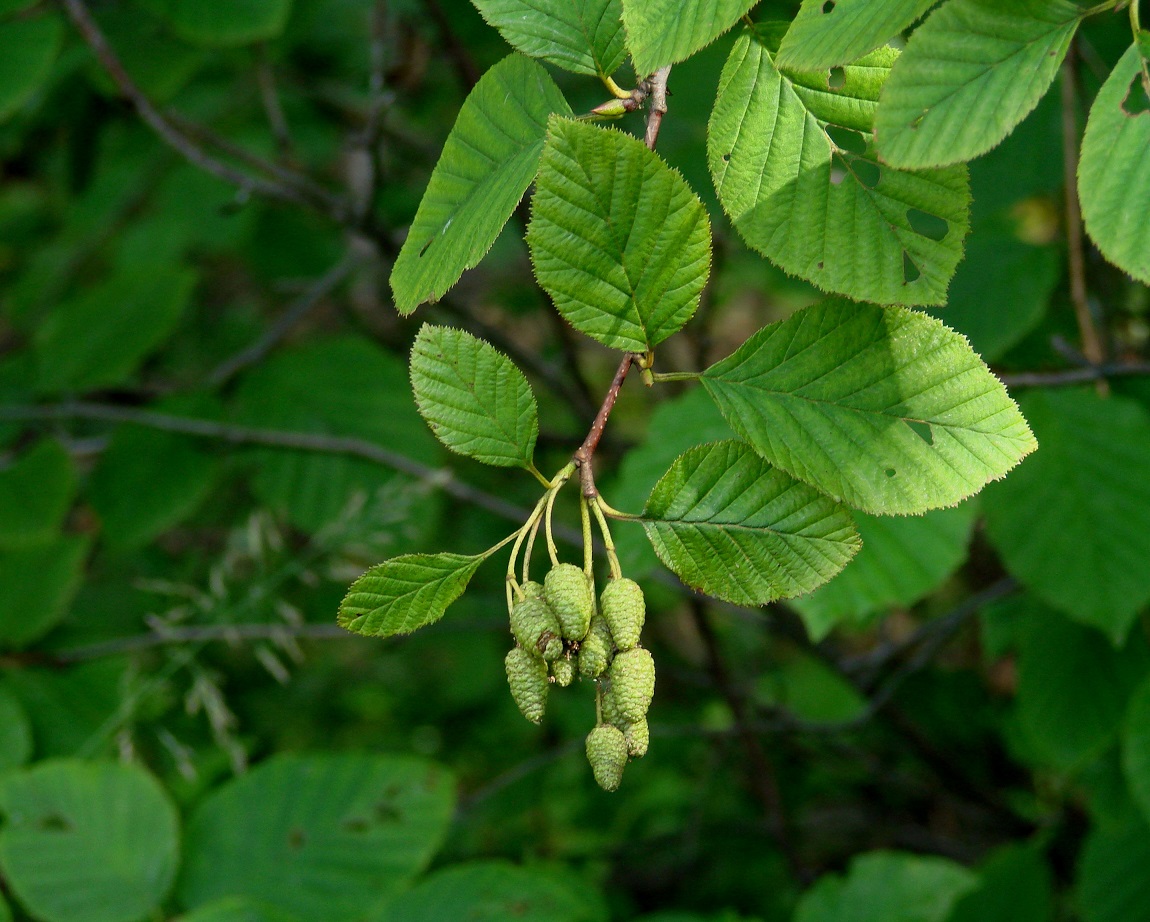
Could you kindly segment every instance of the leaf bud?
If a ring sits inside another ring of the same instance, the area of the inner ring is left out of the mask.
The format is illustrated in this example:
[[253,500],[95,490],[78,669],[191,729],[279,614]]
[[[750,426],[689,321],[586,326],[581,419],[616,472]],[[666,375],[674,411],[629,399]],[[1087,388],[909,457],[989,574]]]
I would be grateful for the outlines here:
[[521,647],[531,654],[549,661],[557,658],[562,654],[563,648],[559,624],[553,611],[540,596],[528,596],[518,601],[512,609],[510,623],[512,632]]
[[645,619],[645,603],[642,588],[634,581],[626,577],[608,581],[600,597],[600,611],[609,626],[615,642],[621,651],[633,649],[639,641],[641,632]]
[[521,647],[514,647],[505,658],[505,668],[510,689],[516,704],[523,715],[530,721],[537,724],[542,720],[545,710],[548,687],[547,666],[542,660],[533,656]]
[[545,597],[558,620],[562,635],[567,640],[581,641],[588,632],[594,604],[590,583],[583,570],[572,564],[558,564],[547,574],[544,584]]
[[600,787],[609,792],[614,791],[619,787],[628,757],[627,743],[622,732],[615,727],[607,725],[601,725],[594,728],[586,737],[586,753],[596,781]]
[[655,678],[653,658],[647,649],[638,647],[615,655],[609,670],[610,684],[608,694],[613,700],[612,705],[624,722],[633,723],[645,718],[653,697]]
[[597,615],[592,618],[588,633],[580,645],[579,656],[580,673],[588,678],[599,678],[609,667],[614,641],[606,621]]

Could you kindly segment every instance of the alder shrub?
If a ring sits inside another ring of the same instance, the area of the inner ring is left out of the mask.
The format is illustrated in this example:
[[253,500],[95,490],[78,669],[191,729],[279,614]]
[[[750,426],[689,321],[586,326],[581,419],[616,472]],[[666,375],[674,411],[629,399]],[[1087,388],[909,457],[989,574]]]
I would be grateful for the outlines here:
[[1150,922],[1150,45],[1146,0],[234,0],[0,0],[0,922]]

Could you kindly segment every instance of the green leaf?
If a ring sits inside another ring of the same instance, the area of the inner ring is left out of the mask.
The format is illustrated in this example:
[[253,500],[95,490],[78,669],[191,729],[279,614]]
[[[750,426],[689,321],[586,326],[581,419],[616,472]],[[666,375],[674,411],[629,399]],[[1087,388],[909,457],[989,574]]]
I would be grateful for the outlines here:
[[511,360],[487,343],[463,331],[426,324],[420,330],[412,349],[410,364],[411,381],[419,411],[442,443],[454,451],[490,465],[506,467],[518,466],[530,470],[538,431],[537,404],[528,381]]
[[465,590],[471,578],[485,559],[485,555],[468,556],[452,553],[404,555],[374,566],[355,581],[340,605],[338,623],[352,632],[383,637],[409,633],[439,620],[448,608]]
[[878,162],[871,134],[879,93],[898,52],[883,48],[844,68],[834,81],[825,74],[800,74],[777,70],[770,47],[771,33],[765,29],[746,32],[736,43],[725,66],[709,126],[708,161],[719,200],[745,242],[787,272],[802,277],[825,290],[884,304],[939,304],[945,301],[947,285],[960,259],[968,224],[969,188],[965,166],[908,173]]
[[448,138],[390,277],[397,309],[406,316],[424,301],[435,301],[451,288],[465,270],[476,265],[487,253],[536,174],[551,113],[572,114],[557,86],[538,63],[514,54],[488,70],[467,97]]
[[0,548],[10,549],[43,543],[52,539],[58,532],[71,505],[76,485],[76,473],[70,454],[55,440],[45,438],[0,474]]
[[23,648],[55,627],[67,614],[84,574],[84,565],[91,541],[87,535],[65,535],[42,543],[0,552],[0,647]]
[[854,516],[863,547],[852,564],[837,578],[808,596],[791,602],[798,611],[813,641],[820,641],[839,623],[863,624],[873,615],[894,606],[910,606],[934,590],[965,561],[976,512],[975,503],[968,502],[952,509],[934,510],[920,517],[879,517],[860,513]]
[[81,391],[121,384],[133,374],[143,359],[164,342],[173,331],[188,304],[196,276],[188,269],[161,266],[126,269],[72,297],[55,308],[36,331],[34,349],[38,370],[38,386],[41,391],[54,392],[68,390]]
[[771,463],[851,506],[872,513],[914,514],[957,503],[1008,471],[1036,446],[1018,407],[964,339],[930,316],[900,308],[883,308],[831,298],[757,332],[734,353],[704,372],[702,382],[734,430]]
[[1144,220],[1150,206],[1150,88],[1143,84],[1142,69],[1148,66],[1136,46],[1132,46],[1117,63],[1092,104],[1083,140],[1078,172],[1078,184],[1086,230],[1107,259],[1144,283],[1150,284],[1150,222]]
[[1124,725],[1122,740],[1122,767],[1128,786],[1146,821],[1150,824],[1150,679],[1146,679],[1134,692],[1129,703]]
[[1118,734],[1129,697],[1150,668],[1150,655],[1142,638],[1135,638],[1123,650],[1114,650],[1098,632],[1075,624],[1049,609],[1040,608],[1032,616],[1020,649],[1017,700],[1019,722],[1037,759],[1065,773],[1079,770],[1112,745]]
[[1150,876],[1145,871],[1150,865],[1150,827],[1141,818],[1129,818],[1127,823],[1118,827],[1095,827],[1087,838],[1080,857],[1076,885],[1075,901],[1084,922],[1150,922]]
[[733,440],[699,446],[680,456],[653,489],[643,514],[643,527],[659,558],[691,588],[735,604],[758,605],[811,591],[838,573],[858,550],[859,540],[847,509],[770,466],[744,444]]
[[981,155],[1002,141],[1035,107],[1053,81],[1086,8],[1070,0],[952,0],[939,8],[915,31],[883,90],[875,123],[879,156],[893,166],[916,169],[959,163]]
[[957,899],[977,886],[977,878],[971,871],[948,859],[877,851],[864,854],[852,860],[846,878],[826,874],[800,899],[793,922],[945,922]]
[[934,4],[936,0],[834,0],[803,0],[801,8],[791,24],[780,46],[777,62],[779,66],[801,70],[822,70],[851,62],[882,45],[908,27]]
[[35,4],[38,0],[0,0],[0,16],[6,16],[12,13],[21,11]]
[[483,861],[450,866],[426,877],[415,887],[392,902],[375,922],[439,922],[465,919],[469,922],[503,922],[513,919],[517,922],[595,922],[595,916],[588,914],[586,904],[572,899],[569,886],[540,868],[525,869],[500,861]]
[[[361,438],[421,463],[434,465],[442,454],[410,398],[406,363],[363,338],[344,336],[331,339],[316,339],[306,345],[278,353],[245,375],[237,392],[236,421],[256,427]],[[251,453],[259,462],[253,485],[259,499],[304,531],[316,532],[345,515],[349,509],[365,504],[381,506],[377,527],[385,529],[394,541],[415,539],[434,519],[437,509],[424,490],[407,477],[369,460],[330,454],[279,449],[260,449]]]
[[63,22],[57,15],[46,15],[33,18],[16,19],[0,23],[0,121],[10,117],[33,96],[50,75],[63,40]]
[[9,775],[0,780],[0,809],[6,821],[0,831],[0,867],[17,900],[35,917],[46,922],[133,922],[157,912],[171,884],[178,865],[178,819],[175,807],[153,777],[135,765],[65,760],[37,764],[34,768]]
[[499,31],[506,41],[522,53],[576,73],[608,76],[618,68],[625,58],[621,0],[491,0],[471,0],[484,19]]
[[128,661],[122,657],[110,657],[74,665],[64,670],[53,667],[32,667],[6,671],[5,683],[21,701],[31,722],[36,757],[70,756],[82,749],[111,753],[111,746],[100,746],[106,740],[107,720],[124,701],[125,690],[131,688],[133,679],[128,675]]
[[1142,471],[1150,452],[1150,416],[1138,402],[1118,395],[1103,399],[1091,390],[1062,389],[1027,393],[1019,400],[1041,443],[1041,450],[1007,480],[987,490],[984,499],[987,533],[1009,571],[1039,597],[1076,620],[1104,631],[1116,645],[1121,642],[1150,597],[1150,569],[1143,565],[1150,557],[1150,485]]
[[681,176],[638,140],[615,130],[553,117],[542,159],[527,237],[538,283],[551,295],[559,312],[577,329],[611,348],[643,353],[682,328],[696,310],[710,267],[710,225],[704,207]]
[[755,4],[755,0],[623,0],[623,21],[627,35],[627,43],[637,75],[645,76],[666,65],[682,61],[710,43],[729,29]]
[[194,0],[145,0],[145,5],[166,19],[176,34],[190,42],[215,47],[227,47],[243,45],[276,38],[283,32],[292,8],[292,0]]
[[179,894],[182,904],[190,909],[228,897],[247,897],[294,916],[301,922],[348,922],[363,919],[372,908],[401,889],[426,866],[448,830],[454,805],[453,784],[444,771],[432,763],[412,757],[345,754],[278,755],[212,792],[195,811],[188,824]]
[[23,765],[31,756],[33,748],[32,732],[28,717],[19,700],[6,688],[0,686],[0,774]]
[[1050,922],[1053,914],[1053,886],[1050,869],[1034,848],[1022,845],[1008,845],[995,851],[979,870],[979,887],[961,898],[946,922]]
[[756,699],[758,703],[785,709],[801,721],[814,724],[839,724],[858,719],[867,713],[867,700],[853,684],[839,672],[814,656],[796,654],[787,658],[779,667],[762,675],[756,684]]
[[299,918],[263,903],[245,898],[227,898],[201,907],[185,915],[179,916],[175,922],[300,922]]

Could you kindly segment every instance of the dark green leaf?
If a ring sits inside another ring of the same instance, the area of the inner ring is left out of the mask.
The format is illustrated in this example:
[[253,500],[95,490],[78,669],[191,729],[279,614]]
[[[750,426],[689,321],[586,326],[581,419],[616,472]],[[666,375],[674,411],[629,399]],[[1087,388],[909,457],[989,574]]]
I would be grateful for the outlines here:
[[6,119],[18,110],[41,86],[49,76],[62,43],[64,22],[56,15],[43,15],[38,17],[0,22],[0,120]]
[[6,688],[0,686],[0,774],[23,765],[32,754],[33,746],[31,727],[25,710],[18,699]]
[[1033,847],[1010,845],[996,850],[979,869],[980,886],[960,899],[946,922],[1050,922],[1053,912],[1053,883],[1050,869]]
[[283,32],[292,8],[292,0],[228,0],[222,3],[217,0],[144,0],[147,6],[166,18],[177,35],[191,42],[211,46],[235,46],[273,39]]
[[1076,883],[1076,902],[1084,922],[1150,922],[1150,876],[1145,871],[1150,865],[1150,827],[1140,818],[1130,817],[1125,825],[1117,827],[1095,827],[1087,839],[1081,853]]
[[87,535],[65,535],[42,543],[0,552],[0,646],[23,648],[57,625],[66,615],[83,576],[85,559],[91,542]]
[[1122,758],[1123,772],[1131,793],[1141,810],[1146,821],[1150,823],[1150,679],[1142,683],[1134,693],[1129,703],[1124,726],[1122,744]]
[[0,548],[17,548],[44,543],[56,536],[70,507],[76,484],[76,474],[70,454],[56,441],[46,438],[0,473]]

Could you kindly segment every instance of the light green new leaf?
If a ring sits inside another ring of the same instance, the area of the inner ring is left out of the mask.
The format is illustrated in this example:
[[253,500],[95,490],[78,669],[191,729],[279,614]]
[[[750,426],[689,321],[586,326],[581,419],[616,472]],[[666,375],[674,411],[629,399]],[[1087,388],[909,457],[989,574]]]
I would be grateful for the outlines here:
[[860,541],[847,509],[767,464],[746,444],[731,440],[698,446],[679,457],[653,489],[643,513],[643,526],[659,558],[689,587],[735,604],[756,605],[809,592],[837,574],[858,550]]
[[471,578],[485,559],[486,555],[468,556],[451,553],[403,555],[374,566],[354,582],[340,605],[337,621],[344,628],[363,635],[384,637],[411,632],[439,620],[448,608],[465,590]]
[[846,876],[825,875],[802,896],[794,916],[794,922],[945,922],[958,899],[977,887],[978,879],[973,872],[951,860],[893,852],[877,851],[863,854],[853,860]]
[[953,0],[941,6],[912,36],[884,88],[875,122],[878,151],[884,161],[903,168],[937,167],[969,160],[996,146],[1037,105],[1057,73],[1085,9],[1071,0]]
[[35,18],[14,20],[0,23],[0,120],[6,119],[20,108],[39,88],[49,76],[62,43],[63,33],[63,22],[57,15],[48,15]]
[[536,173],[551,113],[572,113],[557,86],[539,63],[514,54],[494,66],[480,80],[463,103],[390,276],[397,309],[406,316],[424,301],[435,301],[451,288],[465,270],[476,265],[488,252]]
[[710,224],[703,206],[682,177],[639,141],[618,131],[554,117],[540,166],[527,238],[538,283],[550,294],[558,310],[575,328],[613,349],[645,352],[680,329],[694,313],[710,270]]
[[1101,88],[1091,108],[1083,141],[1078,173],[1078,184],[1086,230],[1107,259],[1141,281],[1150,284],[1150,166],[1150,109],[1147,102],[1150,87],[1142,87],[1142,57],[1137,46],[1132,46],[1122,57]]
[[736,43],[725,66],[709,126],[708,161],[719,200],[744,240],[787,272],[799,276],[828,291],[883,304],[939,304],[945,301],[947,286],[962,254],[962,242],[968,229],[969,183],[965,166],[918,172],[901,171],[877,162],[871,133],[880,90],[898,52],[885,47],[842,69],[834,81],[826,74],[780,72],[773,60],[770,29],[747,31]]
[[851,62],[880,46],[903,31],[935,4],[936,0],[805,0],[790,26],[781,44],[777,61],[779,66],[801,70],[822,70]]
[[756,0],[623,0],[623,20],[627,36],[627,46],[631,54],[636,73],[644,77],[663,66],[682,61],[710,43],[729,29],[755,4]]
[[484,19],[520,52],[576,73],[609,76],[620,66],[625,57],[621,0],[471,0]]
[[292,0],[194,0],[145,0],[145,5],[166,19],[176,34],[190,42],[203,45],[225,47],[236,46],[274,39],[282,33],[287,23],[292,6]]
[[988,535],[1009,571],[1039,597],[1072,618],[1105,632],[1115,644],[1120,643],[1150,598],[1150,502],[1150,484],[1145,475],[1146,458],[1150,458],[1150,416],[1138,402],[1117,395],[1102,399],[1091,390],[1062,390],[1028,393],[1020,402],[1043,448],[1007,480],[987,490],[983,501]]
[[1139,817],[1131,816],[1120,827],[1098,826],[1093,827],[1082,849],[1076,882],[1075,902],[1084,922],[1150,922],[1150,876],[1145,872],[1150,863],[1150,826]]
[[157,915],[178,867],[178,815],[165,790],[146,772],[137,766],[75,760],[43,762],[28,770],[7,775],[0,783],[0,812],[5,820],[0,832],[0,869],[16,897],[32,916],[45,922],[127,922]]
[[1146,821],[1150,824],[1150,678],[1137,688],[1129,701],[1122,737],[1122,767],[1128,786]]
[[538,433],[537,404],[528,381],[511,360],[487,343],[463,331],[425,324],[420,330],[412,349],[410,367],[412,385],[419,410],[438,439],[454,451],[493,466],[532,468],[533,451]]
[[953,505],[1005,474],[1037,445],[1017,405],[964,339],[934,318],[915,311],[829,299],[759,331],[733,354],[704,371],[702,382],[733,429],[771,463],[853,507],[878,514],[919,514],[929,509]]

